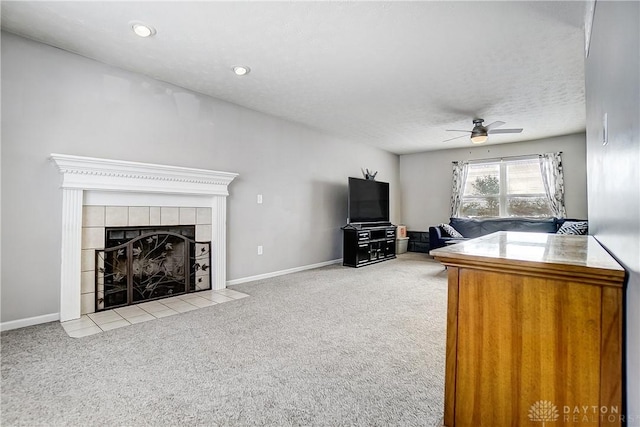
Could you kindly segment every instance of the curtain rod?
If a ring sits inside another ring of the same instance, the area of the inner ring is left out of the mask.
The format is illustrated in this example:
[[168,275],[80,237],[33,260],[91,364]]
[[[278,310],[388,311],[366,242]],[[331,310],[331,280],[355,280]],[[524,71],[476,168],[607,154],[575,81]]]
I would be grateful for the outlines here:
[[[470,163],[478,163],[485,162],[509,160],[522,159],[538,157],[538,158],[542,156],[542,154],[532,154],[530,155],[508,156],[492,158],[479,159],[469,160],[465,162]],[[460,163],[460,161],[452,161],[453,164]],[[562,150],[556,153],[562,154]]]

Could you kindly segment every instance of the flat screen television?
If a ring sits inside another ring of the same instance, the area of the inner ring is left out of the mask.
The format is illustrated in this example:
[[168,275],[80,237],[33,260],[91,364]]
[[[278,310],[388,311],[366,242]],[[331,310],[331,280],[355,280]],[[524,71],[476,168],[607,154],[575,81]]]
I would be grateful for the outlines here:
[[389,222],[389,183],[350,177],[349,179],[348,202],[348,214],[350,223],[385,222]]

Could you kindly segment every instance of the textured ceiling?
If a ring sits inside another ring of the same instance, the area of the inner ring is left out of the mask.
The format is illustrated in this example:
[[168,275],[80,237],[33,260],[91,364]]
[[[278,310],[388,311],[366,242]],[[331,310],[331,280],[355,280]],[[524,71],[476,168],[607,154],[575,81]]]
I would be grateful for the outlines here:
[[[520,135],[491,135],[487,144],[514,142],[574,133],[585,130],[584,67],[584,1],[413,2],[98,2],[2,1],[2,29],[95,59],[259,111],[304,124],[343,138],[369,144],[397,154],[467,146],[471,143],[466,137],[445,143],[441,141],[458,135],[445,129],[471,129],[473,117],[485,118],[485,124],[498,120],[506,122],[505,128],[525,128]],[[137,20],[153,25],[157,30],[156,36],[144,40],[134,35],[128,24]],[[236,77],[230,69],[237,64],[248,65],[252,71],[245,77]]]

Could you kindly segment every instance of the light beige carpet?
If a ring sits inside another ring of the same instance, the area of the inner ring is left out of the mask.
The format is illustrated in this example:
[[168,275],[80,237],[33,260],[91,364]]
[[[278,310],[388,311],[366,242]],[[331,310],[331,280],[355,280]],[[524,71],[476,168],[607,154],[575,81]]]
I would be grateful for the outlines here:
[[446,271],[424,254],[406,253],[397,259],[357,269],[337,265],[234,286],[251,297],[78,339],[68,337],[57,322],[2,333],[2,425],[145,426],[250,426],[257,425],[280,426],[434,426],[441,420],[443,409],[446,303]]

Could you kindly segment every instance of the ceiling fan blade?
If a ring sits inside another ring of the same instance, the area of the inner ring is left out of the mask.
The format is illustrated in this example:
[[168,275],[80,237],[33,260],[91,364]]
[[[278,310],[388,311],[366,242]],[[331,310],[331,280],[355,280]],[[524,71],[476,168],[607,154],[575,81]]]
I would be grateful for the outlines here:
[[502,121],[494,121],[494,122],[484,127],[488,130],[502,126],[506,123]]
[[462,138],[468,137],[467,135],[464,135],[460,136],[452,138],[442,141],[442,142],[446,142],[457,139]]
[[499,134],[516,133],[520,133],[524,130],[521,128],[516,128],[512,129],[503,129],[489,130],[488,133],[491,134]]
[[467,130],[453,130],[449,129],[445,131],[465,132],[466,133],[471,133],[471,131]]

